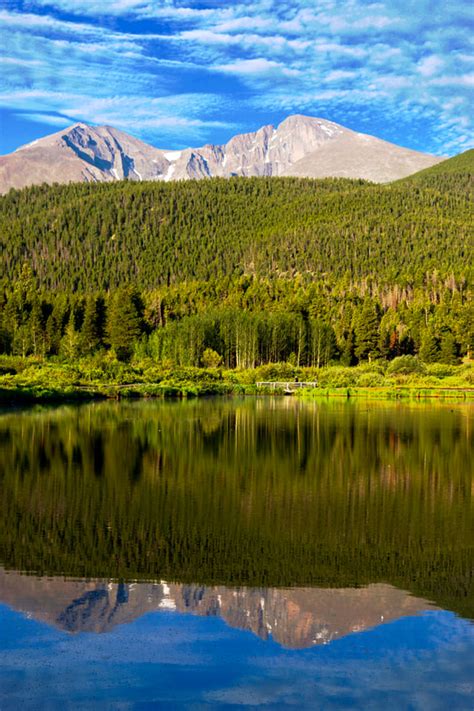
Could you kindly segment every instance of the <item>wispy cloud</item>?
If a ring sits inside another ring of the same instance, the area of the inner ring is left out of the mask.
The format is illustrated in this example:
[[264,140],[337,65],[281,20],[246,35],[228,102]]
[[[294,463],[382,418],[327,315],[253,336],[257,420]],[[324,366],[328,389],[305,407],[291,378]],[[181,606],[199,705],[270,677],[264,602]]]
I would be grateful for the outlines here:
[[[218,128],[237,129],[236,125],[215,119],[202,117],[215,111],[220,99],[214,95],[201,94],[197,96],[184,94],[157,98],[144,102],[141,96],[133,96],[129,95],[95,99],[86,94],[36,90],[11,91],[0,96],[0,107],[14,106],[17,112],[25,118],[53,125],[64,126],[79,120],[94,124],[109,124],[126,131],[137,134],[136,127],[140,126],[140,134],[146,136],[157,132],[165,139],[170,139],[180,147],[184,147],[189,136],[197,140],[205,137],[207,131]],[[30,106],[41,106],[42,112],[30,111]],[[178,131],[183,132],[179,141]]]
[[[231,126],[240,131],[258,127],[259,123],[280,120],[288,113],[303,111],[325,117],[412,147],[440,153],[465,148],[470,142],[472,89],[470,24],[474,17],[466,0],[451,0],[449,7],[423,0],[415,4],[399,0],[373,2],[362,0],[290,0],[238,0],[234,3],[202,2],[191,0],[8,0],[0,14],[5,40],[1,93],[3,106],[36,118],[48,110],[51,123],[60,115],[113,124],[156,142],[175,133],[174,141],[202,139],[216,141],[227,137]],[[21,91],[46,91],[47,99],[38,95],[18,100]],[[63,96],[78,96],[71,104]]]
[[217,71],[221,71],[225,73],[237,74],[245,77],[268,76],[282,75],[287,77],[300,75],[300,70],[289,68],[279,62],[261,57],[261,58],[239,60],[228,64],[216,65],[212,68]]
[[35,67],[40,66],[44,63],[38,59],[23,59],[16,57],[9,57],[5,56],[0,58],[0,65],[7,67],[17,66],[18,67]]

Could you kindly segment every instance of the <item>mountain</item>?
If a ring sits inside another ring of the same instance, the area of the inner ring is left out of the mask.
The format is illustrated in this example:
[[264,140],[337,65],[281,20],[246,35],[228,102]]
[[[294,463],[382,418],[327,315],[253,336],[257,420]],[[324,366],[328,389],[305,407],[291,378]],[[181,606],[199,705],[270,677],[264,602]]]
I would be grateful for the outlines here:
[[180,151],[160,150],[109,126],[94,127],[81,123],[26,145],[8,155],[0,157],[0,194],[12,189],[40,183],[103,182],[127,179],[136,181],[198,179],[210,177],[251,176],[293,176],[318,178],[331,177],[360,178],[382,183],[399,179],[438,163],[443,159],[401,147],[368,135],[355,132],[328,120],[298,115],[287,117],[277,128],[267,125],[254,132],[235,136],[225,145],[208,145],[198,148],[188,148]]
[[119,180],[126,178],[132,180],[148,180],[159,179],[167,169],[169,164],[161,151],[145,143],[111,127],[90,127],[84,124],[76,124],[67,130],[56,133],[23,146],[7,156],[0,157],[0,193],[5,193],[10,187],[21,188],[29,185],[45,183],[100,182]]
[[92,632],[103,633],[111,631],[116,625],[129,623],[148,612],[175,611],[208,617],[219,617],[232,627],[249,631],[265,640],[271,638],[284,647],[298,649],[331,642],[336,639],[405,617],[436,609],[431,603],[386,584],[374,584],[361,588],[264,588],[188,585],[168,583],[164,581],[153,583],[119,583],[103,581],[66,580],[59,578],[38,578],[0,569],[0,602],[44,622],[70,633]]

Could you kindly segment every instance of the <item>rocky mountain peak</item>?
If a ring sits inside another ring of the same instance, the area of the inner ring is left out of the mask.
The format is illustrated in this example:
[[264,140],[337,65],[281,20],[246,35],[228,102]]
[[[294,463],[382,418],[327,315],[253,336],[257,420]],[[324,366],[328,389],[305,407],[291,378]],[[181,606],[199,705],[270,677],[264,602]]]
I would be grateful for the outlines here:
[[357,133],[326,119],[297,114],[288,117],[277,126],[265,125],[254,132],[236,135],[223,145],[207,144],[199,148],[188,148],[181,150],[161,150],[110,126],[91,126],[83,122],[78,122],[66,129],[22,147],[9,155],[0,157],[0,194],[8,191],[11,187],[20,188],[30,184],[79,181],[100,182],[124,179],[139,181],[154,180],[200,179],[216,176],[280,176],[364,178],[376,182],[389,182],[438,163],[441,159],[397,146],[368,135]]

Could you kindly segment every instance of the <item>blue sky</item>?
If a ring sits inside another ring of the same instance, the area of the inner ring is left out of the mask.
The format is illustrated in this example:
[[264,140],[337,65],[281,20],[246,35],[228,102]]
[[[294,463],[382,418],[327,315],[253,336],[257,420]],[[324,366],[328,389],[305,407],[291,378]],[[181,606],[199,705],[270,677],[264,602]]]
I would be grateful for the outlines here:
[[319,116],[402,145],[432,153],[451,155],[472,147],[472,114],[474,78],[472,43],[474,15],[471,2],[463,0],[240,0],[234,2],[183,0],[0,0],[1,53],[0,92],[0,153],[6,153],[27,142],[79,121],[115,126],[159,147],[174,148],[228,140],[232,135],[280,121],[293,112]]

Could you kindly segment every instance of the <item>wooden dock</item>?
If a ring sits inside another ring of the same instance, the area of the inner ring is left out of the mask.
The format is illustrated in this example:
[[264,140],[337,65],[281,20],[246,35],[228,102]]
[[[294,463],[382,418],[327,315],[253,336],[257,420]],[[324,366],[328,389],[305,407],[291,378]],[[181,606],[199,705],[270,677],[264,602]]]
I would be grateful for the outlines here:
[[316,382],[310,382],[288,381],[270,381],[266,382],[257,382],[256,384],[257,388],[263,388],[282,391],[286,394],[293,394],[296,390],[301,389],[309,389],[316,388],[319,384]]

